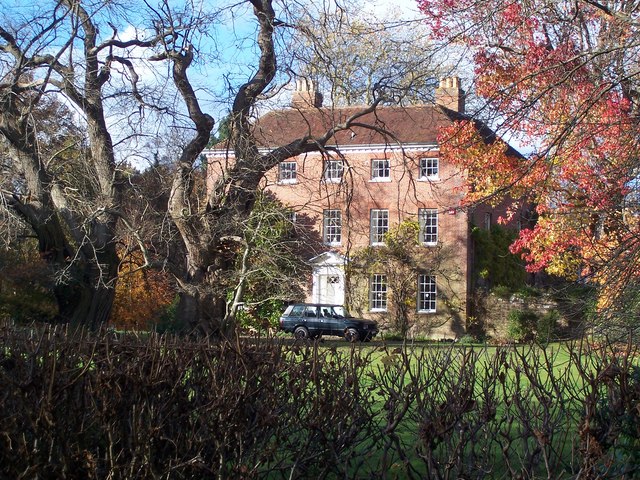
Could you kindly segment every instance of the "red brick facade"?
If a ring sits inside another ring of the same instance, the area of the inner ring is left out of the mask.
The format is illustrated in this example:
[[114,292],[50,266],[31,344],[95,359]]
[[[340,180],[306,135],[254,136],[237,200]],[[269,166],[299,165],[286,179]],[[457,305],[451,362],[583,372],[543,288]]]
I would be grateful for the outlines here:
[[[356,127],[334,136],[335,151],[312,153],[292,159],[267,174],[264,187],[300,217],[305,217],[324,242],[317,251],[333,252],[347,257],[372,243],[372,228],[376,234],[386,225],[391,228],[405,220],[419,221],[419,209],[428,209],[430,228],[422,240],[428,239],[422,249],[437,249],[442,254],[444,275],[416,277],[416,285],[426,278],[435,280],[437,291],[419,295],[412,320],[418,329],[434,337],[456,337],[464,334],[467,314],[472,256],[470,237],[470,221],[482,227],[487,213],[491,213],[490,221],[495,222],[500,213],[487,208],[477,209],[471,215],[460,207],[463,193],[461,173],[438,157],[437,138],[439,127],[460,118],[460,112],[437,106],[379,107],[376,113],[361,119],[359,123],[376,125],[377,131]],[[259,120],[257,129],[260,141],[265,149],[286,143],[297,137],[322,132],[330,125],[348,117],[356,108],[326,109],[315,107],[301,108],[298,102],[297,107],[269,113]],[[310,280],[308,301],[319,301],[353,299],[353,295],[342,296],[336,284],[345,278],[336,266],[319,264],[314,278]],[[447,106],[464,107],[464,98],[454,98],[463,94],[457,82],[450,79],[440,84],[440,95],[446,95]],[[377,318],[384,326],[388,312],[367,305],[355,305],[355,299],[351,308],[366,316]],[[215,172],[227,160],[224,151],[209,151],[210,172]],[[435,297],[435,308],[420,309],[419,305],[433,305],[419,301]],[[391,290],[376,294],[385,301],[395,294]],[[382,288],[373,281],[361,283],[361,288]],[[326,288],[336,288],[327,295]],[[372,226],[372,210],[376,216]],[[320,262],[330,257],[320,257]]]

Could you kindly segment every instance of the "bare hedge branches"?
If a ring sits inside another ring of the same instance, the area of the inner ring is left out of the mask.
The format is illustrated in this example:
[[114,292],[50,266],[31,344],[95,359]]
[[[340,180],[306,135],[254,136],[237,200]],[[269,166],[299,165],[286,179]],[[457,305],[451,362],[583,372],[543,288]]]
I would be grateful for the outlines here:
[[500,348],[493,352],[456,346],[406,347],[358,350],[322,348],[317,345],[291,346],[274,340],[244,341],[242,346],[155,336],[143,338],[125,335],[67,335],[60,331],[40,332],[4,327],[0,332],[0,408],[0,477],[9,478],[48,476],[59,478],[306,478],[631,478],[638,475],[640,377],[635,362],[637,351],[611,346],[598,349],[574,346]]

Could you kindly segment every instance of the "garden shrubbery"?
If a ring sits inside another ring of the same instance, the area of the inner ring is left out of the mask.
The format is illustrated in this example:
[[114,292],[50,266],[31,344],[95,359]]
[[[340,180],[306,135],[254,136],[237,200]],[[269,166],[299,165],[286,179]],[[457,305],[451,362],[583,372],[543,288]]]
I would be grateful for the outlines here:
[[527,309],[514,309],[509,312],[507,319],[507,335],[509,339],[515,342],[530,342],[534,341],[542,343],[546,343],[553,340],[555,336],[558,323],[560,316],[557,310],[551,310],[543,314]]
[[316,343],[293,344],[273,339],[214,343],[171,336],[144,336],[38,331],[6,327],[0,331],[3,346],[0,353],[0,478],[192,479],[223,478],[630,478],[640,476],[638,468],[640,383],[633,349],[558,347],[541,349],[531,346],[487,350],[452,345],[408,348],[326,347]]

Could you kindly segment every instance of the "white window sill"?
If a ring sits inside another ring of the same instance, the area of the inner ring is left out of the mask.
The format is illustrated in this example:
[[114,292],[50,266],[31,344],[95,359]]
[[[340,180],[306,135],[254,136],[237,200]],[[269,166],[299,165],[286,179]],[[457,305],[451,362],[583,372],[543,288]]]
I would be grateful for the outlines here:
[[421,242],[422,246],[429,247],[434,247],[438,245],[438,244],[437,240],[436,242]]
[[418,181],[423,182],[435,182],[440,181],[440,180],[439,176],[430,176],[428,177],[420,177],[419,176]]
[[387,310],[385,307],[384,309],[380,308],[375,308],[377,309],[370,309],[370,313],[380,313],[387,312]]
[[341,246],[341,242],[326,242],[326,241],[322,243],[327,246],[336,247]]
[[337,184],[342,183],[342,178],[324,178],[324,182],[326,183]]
[[288,180],[280,180],[276,183],[278,184],[281,185],[287,185],[296,184],[298,183],[297,179],[290,179]]
[[368,181],[371,183],[389,183],[391,182],[391,178],[389,177],[381,177],[377,178],[373,178]]
[[432,310],[418,310],[417,313],[420,314],[431,314],[436,313],[436,310],[434,309]]
[[387,245],[383,242],[377,242],[373,243],[370,243],[370,246],[376,247],[379,246],[383,246]]

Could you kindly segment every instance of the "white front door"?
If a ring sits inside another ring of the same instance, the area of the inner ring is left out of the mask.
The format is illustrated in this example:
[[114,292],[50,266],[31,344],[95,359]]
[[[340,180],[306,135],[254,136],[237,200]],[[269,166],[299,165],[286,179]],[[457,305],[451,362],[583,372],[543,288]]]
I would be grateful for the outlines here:
[[344,268],[346,260],[343,256],[335,252],[325,252],[310,260],[314,265],[313,274],[313,282],[310,301],[317,303],[322,303],[339,305],[343,305],[345,300],[345,277]]
[[344,279],[340,272],[336,272],[329,274],[320,274],[318,280],[319,281],[318,298],[317,302],[322,303],[342,305],[344,302]]

